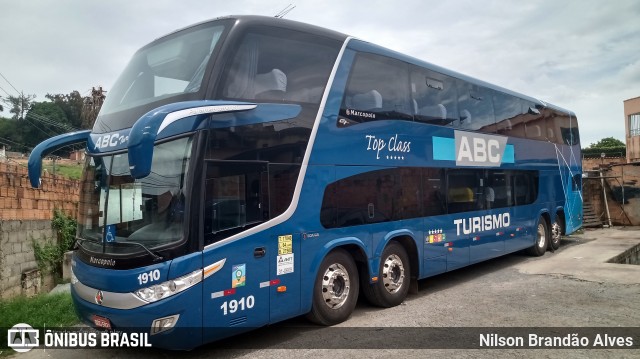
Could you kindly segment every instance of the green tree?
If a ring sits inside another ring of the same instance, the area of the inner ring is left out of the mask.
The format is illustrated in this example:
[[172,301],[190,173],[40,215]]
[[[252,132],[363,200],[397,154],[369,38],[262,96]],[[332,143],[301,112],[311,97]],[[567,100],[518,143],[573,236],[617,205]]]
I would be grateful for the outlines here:
[[63,110],[56,104],[52,102],[36,102],[31,105],[31,109],[26,113],[26,121],[22,121],[28,125],[22,128],[22,133],[23,139],[28,145],[32,147],[44,140],[59,134],[67,132],[71,129],[69,121]]
[[624,145],[626,144],[621,141],[613,137],[608,137],[602,139],[595,143],[590,144],[587,148],[589,149],[594,148],[602,148],[623,147],[627,147]]
[[595,143],[590,144],[590,145],[582,150],[584,157],[600,157],[603,152],[606,157],[622,157],[626,156],[626,148],[625,144],[621,141],[613,137],[608,137],[602,139]]
[[82,124],[82,113],[85,99],[81,95],[78,91],[73,91],[68,94],[47,94],[45,97],[50,100],[61,108],[64,112],[71,126],[75,128],[81,128]]
[[13,115],[13,120],[23,119],[25,114],[29,109],[32,101],[37,95],[26,95],[22,94],[18,96],[9,95],[6,99],[2,99],[2,101],[11,107],[10,111]]

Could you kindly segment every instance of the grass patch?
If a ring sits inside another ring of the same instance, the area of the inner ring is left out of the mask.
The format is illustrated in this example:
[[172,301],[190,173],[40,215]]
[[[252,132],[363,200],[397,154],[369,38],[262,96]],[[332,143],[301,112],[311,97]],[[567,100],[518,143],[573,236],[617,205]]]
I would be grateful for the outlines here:
[[[83,164],[64,164],[56,163],[55,168],[55,174],[63,176],[68,178],[77,180],[81,179]],[[49,174],[54,174],[53,167],[51,161],[46,161],[50,163],[43,163],[43,168],[47,170]]]
[[[18,297],[11,299],[0,299],[0,328],[3,328],[3,334],[15,324],[22,323],[27,324],[34,328],[51,327],[66,327],[80,323],[75,313],[70,293],[60,293],[58,294],[41,294],[32,298]],[[7,355],[14,354],[14,350],[4,350],[7,348],[7,334],[0,336],[0,358]]]
[[7,342],[6,331],[16,324],[21,323],[25,323],[34,328],[51,327],[67,327],[80,323],[75,313],[70,293],[60,293],[58,294],[41,294],[32,298],[18,297],[11,299],[0,299],[0,327],[5,335],[0,336],[0,358],[16,353],[12,350],[8,349]]
[[0,327],[9,328],[18,323],[25,323],[35,327],[57,327],[70,326],[79,322],[74,310],[70,293],[61,293],[57,294],[42,294],[31,298],[21,297],[5,300],[0,300]]

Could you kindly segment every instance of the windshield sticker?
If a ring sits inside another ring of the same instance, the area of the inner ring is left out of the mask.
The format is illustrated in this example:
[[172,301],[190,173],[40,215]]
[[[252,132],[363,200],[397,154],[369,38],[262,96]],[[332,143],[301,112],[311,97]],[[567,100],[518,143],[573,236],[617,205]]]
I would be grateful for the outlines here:
[[291,254],[293,253],[292,240],[292,235],[285,235],[281,236],[278,236],[278,255],[282,255]]
[[232,268],[232,288],[236,288],[238,287],[245,286],[246,282],[246,264],[240,264],[238,265],[233,265]]
[[411,142],[402,140],[397,133],[388,139],[381,138],[377,138],[373,135],[365,135],[367,142],[367,151],[374,151],[376,154],[376,159],[379,159],[384,156],[386,159],[401,160],[405,160],[404,154],[411,152]]
[[114,242],[116,238],[116,229],[114,225],[107,225],[105,238],[106,242]]

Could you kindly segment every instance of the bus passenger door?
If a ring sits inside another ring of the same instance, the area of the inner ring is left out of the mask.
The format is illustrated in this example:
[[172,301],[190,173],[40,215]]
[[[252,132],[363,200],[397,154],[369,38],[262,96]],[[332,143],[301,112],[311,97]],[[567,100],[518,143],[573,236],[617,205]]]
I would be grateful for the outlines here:
[[269,272],[270,262],[267,254],[275,248],[268,241],[268,232],[228,241],[228,238],[264,221],[268,203],[264,203],[266,197],[263,192],[267,185],[267,171],[265,162],[249,161],[206,161],[204,196],[205,200],[203,219],[205,246],[203,257],[204,276],[203,283],[203,336],[205,342],[234,334],[267,324],[269,319],[270,298],[269,289],[263,286],[270,281]]
[[261,283],[262,287],[270,292],[270,323],[275,323],[282,320],[298,315],[300,310],[301,262],[301,239],[302,235],[299,233],[275,233],[271,237],[271,242],[274,248],[269,252],[270,272],[269,281]]

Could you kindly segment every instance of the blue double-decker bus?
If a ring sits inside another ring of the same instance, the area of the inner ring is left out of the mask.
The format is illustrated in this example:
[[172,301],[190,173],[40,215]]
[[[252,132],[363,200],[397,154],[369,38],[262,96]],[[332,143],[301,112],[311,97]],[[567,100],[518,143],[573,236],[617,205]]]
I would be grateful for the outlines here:
[[38,187],[42,156],[71,143],[86,142],[87,159],[81,183],[76,251],[72,261],[72,296],[80,318],[96,328],[145,331],[153,345],[176,349],[187,349],[250,329],[306,314],[313,322],[328,326],[348,320],[360,294],[376,306],[389,307],[401,304],[418,280],[523,249],[538,257],[559,246],[561,235],[573,232],[582,225],[581,170],[578,127],[574,113],[527,96],[495,86],[337,32],[278,18],[233,16],[193,25],[151,42],[135,54],[110,91],[92,130],[57,136],[37,145],[29,160],[30,182]]

